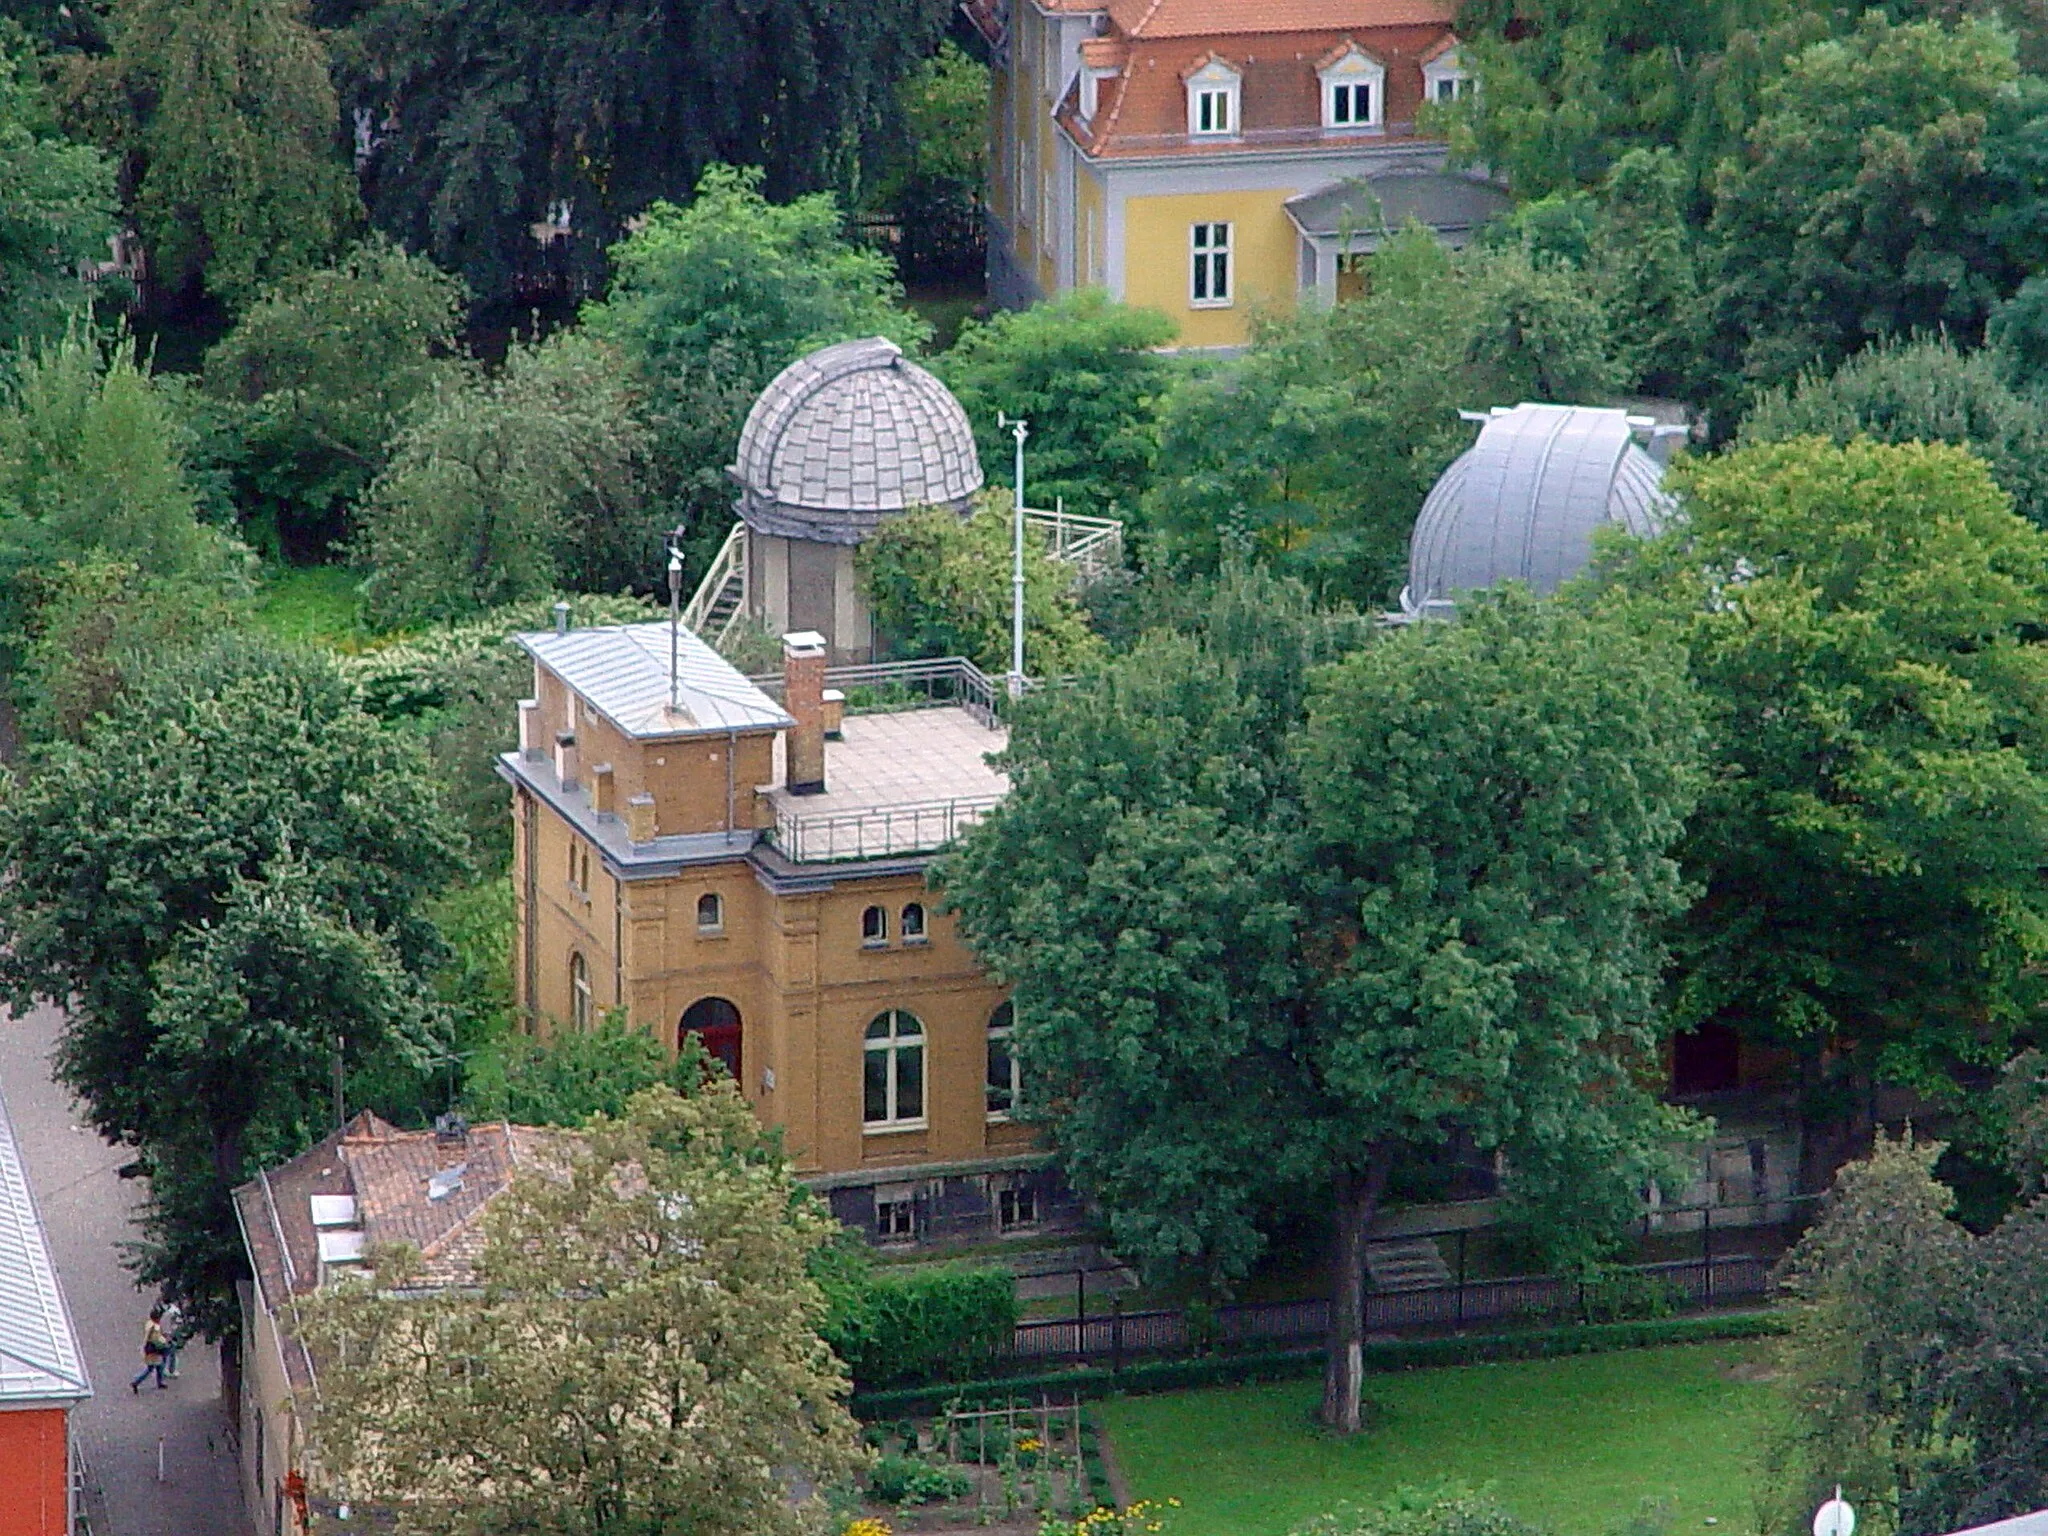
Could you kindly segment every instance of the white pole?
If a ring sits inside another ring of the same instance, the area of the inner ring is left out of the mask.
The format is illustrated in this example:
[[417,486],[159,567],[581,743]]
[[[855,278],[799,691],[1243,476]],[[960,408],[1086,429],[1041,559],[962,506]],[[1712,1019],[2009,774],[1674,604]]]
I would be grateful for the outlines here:
[[1028,432],[1028,423],[1022,420],[1012,420],[999,415],[999,425],[1009,425],[1015,442],[1013,529],[1013,595],[1011,668],[1008,679],[1008,694],[1013,699],[1020,698],[1024,690],[1025,582],[1024,543],[1025,510],[1024,447]]
[[667,572],[671,603],[671,682],[669,707],[672,712],[679,710],[679,659],[680,595],[683,564],[679,550],[673,543],[670,548]]

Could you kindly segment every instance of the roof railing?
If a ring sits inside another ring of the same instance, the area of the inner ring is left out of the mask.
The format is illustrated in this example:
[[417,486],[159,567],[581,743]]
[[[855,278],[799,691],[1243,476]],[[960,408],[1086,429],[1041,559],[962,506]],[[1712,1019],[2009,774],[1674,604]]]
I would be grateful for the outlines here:
[[[964,709],[984,726],[994,729],[1000,725],[1001,689],[970,660],[959,656],[909,661],[849,665],[827,668],[824,686],[845,692],[848,714],[880,713],[914,709],[955,707]],[[784,674],[777,672],[750,676],[748,681],[779,703],[783,698]]]
[[770,838],[776,848],[795,863],[852,862],[932,852],[947,845],[1001,802],[1001,796],[978,796],[939,801],[886,805],[836,813],[779,812]]

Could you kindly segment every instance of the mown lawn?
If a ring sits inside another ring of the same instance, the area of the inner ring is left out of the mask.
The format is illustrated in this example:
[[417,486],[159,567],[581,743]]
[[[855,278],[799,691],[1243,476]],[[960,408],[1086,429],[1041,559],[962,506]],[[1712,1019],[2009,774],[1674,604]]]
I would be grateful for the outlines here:
[[1444,1480],[1491,1489],[1515,1514],[1560,1536],[1602,1536],[1652,1499],[1667,1501],[1672,1536],[1700,1536],[1711,1516],[1721,1536],[1740,1536],[1752,1528],[1749,1464],[1769,1389],[1755,1380],[1768,1346],[1743,1341],[1389,1374],[1367,1379],[1375,1426],[1349,1443],[1328,1435],[1310,1422],[1321,1386],[1315,1381],[1127,1398],[1099,1409],[1133,1497],[1183,1500],[1172,1536],[1281,1536],[1298,1521],[1346,1504],[1375,1504],[1403,1485],[1427,1486]]
[[357,614],[358,574],[342,566],[276,568],[267,570],[256,604],[255,619],[259,627],[283,639],[347,650],[359,649],[368,638],[358,625]]

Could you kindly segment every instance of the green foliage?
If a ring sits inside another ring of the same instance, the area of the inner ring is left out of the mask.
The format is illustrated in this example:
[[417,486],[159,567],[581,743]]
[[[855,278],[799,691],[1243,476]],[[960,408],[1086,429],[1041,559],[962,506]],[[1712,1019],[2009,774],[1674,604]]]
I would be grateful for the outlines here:
[[57,127],[40,83],[37,59],[11,39],[0,38],[0,350],[61,334],[67,317],[85,304],[87,288],[77,277],[78,264],[107,259],[116,205],[113,167],[98,149],[69,141]]
[[1580,1282],[1574,1305],[1587,1324],[1661,1319],[1673,1316],[1688,1299],[1688,1291],[1677,1281],[1620,1266],[1600,1265]]
[[[827,187],[851,188],[905,136],[898,85],[930,55],[946,29],[949,7],[940,0],[873,0],[857,5],[816,6],[785,0],[649,0],[627,7],[576,0],[539,10],[522,0],[470,0],[462,5],[421,7],[406,0],[355,0],[326,12],[346,18],[336,54],[347,102],[373,105],[379,118],[367,192],[378,227],[463,277],[487,304],[516,304],[520,278],[554,267],[584,292],[604,278],[603,248],[660,199],[678,200],[716,162],[760,166],[777,198]],[[576,238],[538,260],[529,230],[557,202],[572,204]],[[986,124],[976,120],[968,142],[981,143]]]
[[952,1378],[986,1368],[1010,1346],[1018,1316],[1014,1278],[1007,1269],[953,1265],[900,1271],[875,1265],[864,1250],[842,1241],[816,1271],[831,1303],[821,1334],[847,1366],[858,1389],[867,1390]]
[[1963,354],[1946,337],[1932,340],[1881,341],[1846,361],[1831,374],[1805,371],[1793,387],[1767,392],[1743,419],[1738,440],[1745,444],[1776,442],[1802,436],[1824,437],[1842,445],[1863,435],[1882,442],[1947,442],[1966,448],[1985,461],[1995,481],[2013,500],[2016,511],[2036,524],[2048,524],[2048,402],[2016,392],[2001,375],[1999,362],[1987,348]]
[[1978,337],[1993,306],[2016,287],[2028,266],[2048,168],[2032,145],[2048,107],[2048,83],[2016,80],[2010,35],[1993,24],[1966,19],[1952,28],[1930,20],[1894,26],[1881,12],[1865,12],[1853,33],[1806,47],[1767,85],[1743,155],[1728,162],[1717,180],[1711,230],[1720,252],[1713,302],[1726,363],[1753,388],[1789,383],[1805,367],[1829,369],[1874,339],[1942,328],[1967,341]]
[[1403,1487],[1378,1507],[1363,1510],[1352,1505],[1295,1526],[1292,1536],[1538,1536],[1537,1529],[1514,1517],[1494,1499],[1449,1484],[1427,1489]]
[[893,1505],[937,1503],[964,1495],[973,1485],[967,1475],[955,1469],[936,1465],[921,1458],[899,1454],[887,1454],[878,1458],[868,1471],[868,1493],[877,1501]]
[[912,350],[928,338],[928,326],[904,308],[886,256],[847,243],[837,202],[822,192],[780,204],[767,200],[763,172],[716,164],[705,171],[689,206],[653,204],[639,228],[610,252],[616,275],[609,297],[585,310],[586,327],[619,347],[636,373],[653,436],[656,485],[673,522],[689,530],[695,560],[707,560],[730,525],[730,487],[725,475],[746,410],[775,373],[808,350],[827,343],[881,333]]
[[192,1304],[195,1319],[215,1338],[235,1327],[234,1282],[245,1270],[227,1192],[258,1168],[294,1154],[331,1125],[331,1065],[337,1050],[348,1073],[389,1060],[424,1070],[441,1029],[425,990],[441,946],[422,903],[455,872],[461,852],[416,749],[368,717],[328,658],[230,635],[169,656],[130,685],[78,744],[58,743],[0,801],[0,840],[11,896],[0,916],[0,991],[17,1010],[48,999],[69,1010],[56,1066],[102,1135],[138,1150],[153,1182],[139,1273]]
[[890,141],[868,197],[871,205],[892,215],[902,233],[893,253],[900,271],[907,281],[977,276],[984,251],[981,204],[987,182],[991,75],[988,67],[947,41],[902,77],[895,92],[901,134]]
[[1146,500],[1143,530],[1165,556],[1209,572],[1230,555],[1254,557],[1304,579],[1327,597],[1384,607],[1398,589],[1414,517],[1434,480],[1471,439],[1458,410],[1537,396],[1569,402],[1596,399],[1613,379],[1592,279],[1572,268],[1533,261],[1520,250],[1483,249],[1452,255],[1425,231],[1411,226],[1384,243],[1372,258],[1369,292],[1358,300],[1259,323],[1246,355],[1185,380],[1165,402],[1156,483]]
[[[1116,1249],[1156,1274],[1186,1265],[1224,1279],[1243,1274],[1259,1247],[1261,1214],[1281,1197],[1329,1193],[1337,1215],[1339,1275],[1358,1275],[1361,1237],[1397,1162],[1428,1159],[1454,1129],[1503,1150],[1557,1250],[1613,1224],[1676,1125],[1637,1084],[1660,1039],[1650,998],[1662,957],[1654,925],[1681,904],[1668,853],[1692,799],[1697,711],[1670,651],[1526,599],[1473,605],[1453,624],[1394,631],[1317,673],[1333,629],[1271,577],[1232,574],[1192,632],[1152,634],[1081,686],[1051,692],[1018,715],[1004,758],[1011,794],[940,866],[944,896],[981,961],[1014,986],[1026,1116],[1044,1122],[1070,1181],[1105,1213]],[[1333,1367],[1329,1416],[1356,1422],[1356,1384]],[[1357,1292],[1336,1299],[1339,1339],[1356,1335]]]
[[[963,654],[989,674],[1008,671],[1012,652],[1013,532],[1008,497],[998,493],[982,497],[966,519],[945,508],[924,508],[887,522],[856,551],[855,565],[862,594],[878,630],[897,654],[914,658]],[[1058,677],[1081,670],[1102,652],[1073,595],[1074,569],[1046,555],[1041,538],[1026,528],[1025,667],[1032,677]]]
[[1710,716],[1709,780],[1680,856],[1702,895],[1675,930],[1678,1024],[1717,1018],[1800,1056],[1814,1157],[1826,1158],[1829,1134],[1849,1134],[1873,1083],[1896,1083],[1953,1104],[1972,1075],[2004,1061],[2012,1033],[2037,1016],[2044,893],[2037,874],[2048,838],[2048,738],[2043,729],[2048,663],[2037,620],[2048,600],[2048,535],[2017,517],[1981,462],[1954,447],[1794,440],[1680,465],[1685,518],[1666,538],[1615,553],[1611,576],[1644,625],[1683,645]]
[[306,18],[304,0],[114,0],[106,22],[114,47],[109,69],[136,116],[128,129],[134,205],[150,250],[153,281],[173,295],[202,287],[234,311],[249,306],[273,283],[329,261],[363,216],[353,178],[336,150],[340,108],[329,76],[328,49]]
[[205,388],[220,405],[239,448],[234,468],[236,504],[258,540],[302,558],[320,558],[347,537],[346,513],[386,462],[387,447],[412,408],[452,372],[465,299],[461,283],[381,238],[353,247],[331,265],[292,276],[266,291],[204,359]]
[[984,323],[968,322],[956,343],[933,366],[959,399],[974,427],[983,469],[993,483],[1008,481],[1014,439],[996,423],[999,413],[1028,421],[1026,502],[1049,510],[1062,499],[1068,511],[1097,516],[1131,516],[1150,482],[1157,452],[1157,413],[1176,370],[1157,350],[1173,340],[1176,329],[1163,314],[1118,303],[1099,290],[1083,288],[1022,311],[1003,311]]
[[655,1088],[633,1098],[623,1118],[595,1121],[580,1138],[549,1138],[481,1215],[482,1243],[471,1285],[420,1285],[411,1246],[378,1252],[374,1284],[329,1284],[300,1303],[295,1331],[324,1363],[318,1394],[298,1401],[320,1470],[404,1534],[456,1536],[523,1530],[592,1536],[613,1532],[689,1532],[696,1536],[808,1536],[823,1528],[823,1490],[851,1479],[866,1461],[843,1400],[845,1377],[815,1333],[823,1302],[805,1267],[834,1224],[798,1187],[775,1142],[731,1083],[688,1098]]
[[89,326],[72,325],[61,339],[24,349],[17,357],[13,387],[0,409],[0,627],[18,634],[25,626],[45,575],[61,563],[104,553],[148,571],[153,582],[195,584],[233,594],[247,582],[247,554],[235,541],[198,521],[196,500],[180,454],[181,432],[169,400],[136,353],[133,338],[119,334],[106,346]]
[[[664,1045],[645,1029],[635,1027],[617,1010],[607,1012],[594,1029],[582,1033],[558,1023],[543,1040],[509,1034],[485,1045],[470,1061],[464,1103],[472,1117],[524,1124],[581,1127],[598,1115],[618,1117],[634,1095],[660,1084],[685,1094],[694,1092],[717,1066],[692,1036],[672,1062]],[[507,943],[504,955],[508,978],[510,953]]]
[[370,569],[363,588],[364,611],[373,623],[389,627],[469,618],[486,609],[539,597],[563,585],[625,585],[653,569],[660,522],[646,517],[641,476],[648,444],[615,352],[581,332],[563,332],[536,346],[514,346],[500,376],[441,387],[399,437],[360,514],[359,559]]
[[305,567],[271,567],[264,571],[251,616],[253,626],[283,642],[318,646],[344,653],[360,650],[369,638],[358,623],[360,574],[340,565]]

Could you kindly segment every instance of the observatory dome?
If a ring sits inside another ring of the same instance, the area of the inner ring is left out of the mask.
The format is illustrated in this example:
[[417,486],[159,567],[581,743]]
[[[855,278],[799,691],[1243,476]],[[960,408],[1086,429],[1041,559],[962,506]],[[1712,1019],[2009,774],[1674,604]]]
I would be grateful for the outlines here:
[[783,370],[756,400],[742,430],[731,474],[740,487],[739,514],[754,534],[849,546],[860,544],[887,516],[921,505],[946,505],[962,511],[983,480],[969,420],[948,388],[885,338],[876,337],[836,344],[811,353]]
[[1401,595],[1401,609],[1411,617],[1449,614],[1457,594],[1516,579],[1546,596],[1590,562],[1594,530],[1611,522],[1643,537],[1660,531],[1674,503],[1661,486],[1662,466],[1635,441],[1632,420],[1620,409],[1524,403],[1496,410],[1485,420],[1475,444],[1447,468],[1426,499],[1412,534],[1407,583]]

